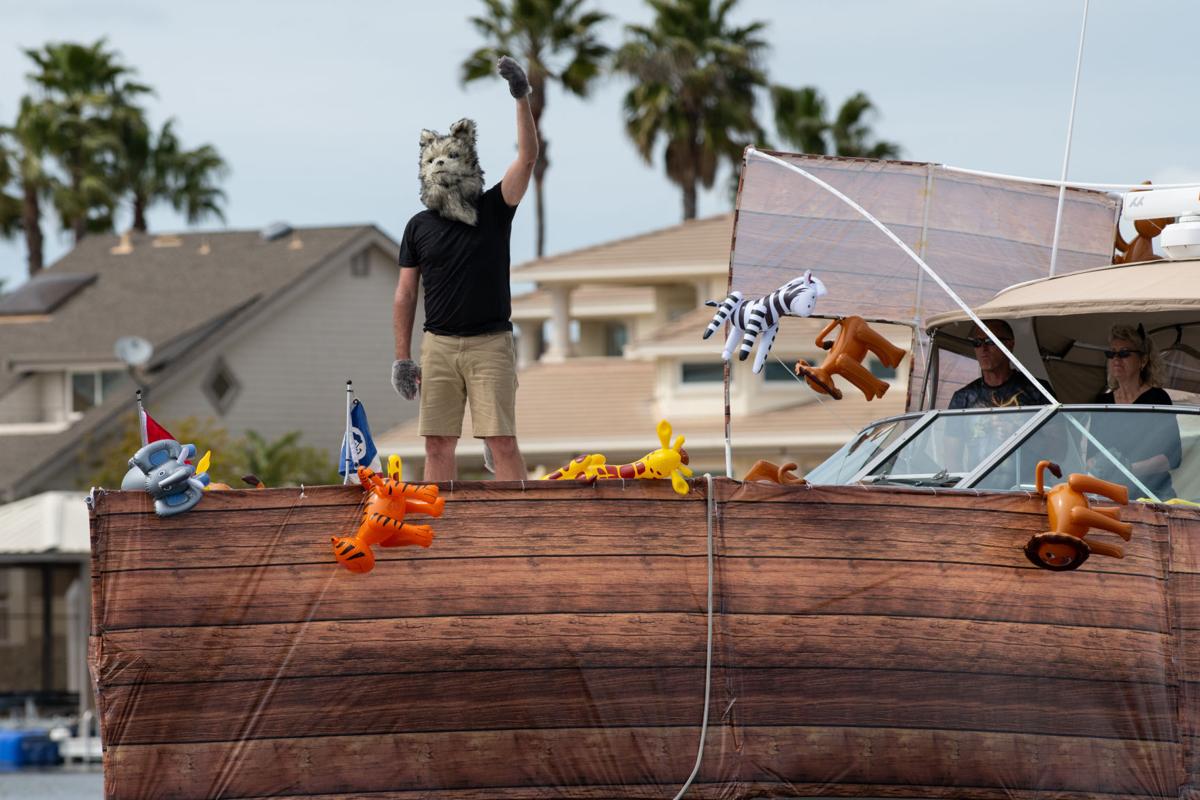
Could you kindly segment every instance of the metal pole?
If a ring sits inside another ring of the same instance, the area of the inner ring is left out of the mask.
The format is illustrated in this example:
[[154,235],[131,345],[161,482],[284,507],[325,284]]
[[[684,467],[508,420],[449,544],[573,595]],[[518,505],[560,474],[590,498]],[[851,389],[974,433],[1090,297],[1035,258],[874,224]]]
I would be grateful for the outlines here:
[[343,481],[344,485],[350,482],[350,467],[354,459],[352,454],[353,444],[351,419],[352,397],[353,392],[352,387],[352,381],[347,378],[346,387],[346,424],[344,440],[345,455],[345,473]]
[[1056,273],[1056,262],[1066,187],[1065,183],[1068,170],[1072,139],[1073,123],[1075,112],[1084,45],[1089,0],[1084,0],[1083,19],[1079,43],[1067,132],[1065,151],[1061,175],[1050,263],[1049,274],[1052,278]]

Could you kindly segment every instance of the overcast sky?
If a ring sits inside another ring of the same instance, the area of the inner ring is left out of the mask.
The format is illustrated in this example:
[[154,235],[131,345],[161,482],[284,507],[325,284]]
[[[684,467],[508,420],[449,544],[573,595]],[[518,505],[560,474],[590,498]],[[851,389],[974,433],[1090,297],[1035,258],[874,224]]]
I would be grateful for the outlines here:
[[[229,162],[227,226],[253,230],[278,219],[297,225],[374,223],[397,239],[418,205],[416,172],[418,131],[425,126],[442,131],[462,115],[478,122],[481,157],[489,183],[499,180],[514,152],[513,105],[501,80],[459,86],[459,64],[481,42],[467,20],[482,9],[481,0],[404,0],[151,2],[147,0],[0,0],[0,124],[12,123],[30,63],[21,50],[64,39],[89,43],[103,35],[157,92],[149,108],[156,123],[174,116],[185,146],[213,143]],[[793,86],[816,85],[834,106],[856,91],[865,91],[878,107],[876,134],[901,144],[904,158],[1021,175],[1057,178],[1061,170],[1083,0],[741,0],[735,22],[766,21],[771,81]],[[1171,182],[1200,179],[1200,109],[1193,80],[1200,3],[1184,0],[1091,0],[1069,178],[1095,182]],[[609,77],[585,101],[551,91],[542,125],[551,160],[547,189],[547,252],[560,252],[675,224],[681,219],[681,194],[663,175],[660,163],[644,165],[624,134],[621,111],[626,81]],[[609,45],[619,44],[625,23],[650,19],[641,0],[592,1],[615,18],[602,32]],[[532,200],[527,197],[514,224],[513,263],[533,257]],[[26,273],[23,243],[0,243],[0,276],[12,288]],[[699,199],[701,216],[730,209],[723,179]],[[161,207],[150,214],[151,230],[186,230],[183,219]],[[71,244],[47,219],[47,260],[59,258]]]

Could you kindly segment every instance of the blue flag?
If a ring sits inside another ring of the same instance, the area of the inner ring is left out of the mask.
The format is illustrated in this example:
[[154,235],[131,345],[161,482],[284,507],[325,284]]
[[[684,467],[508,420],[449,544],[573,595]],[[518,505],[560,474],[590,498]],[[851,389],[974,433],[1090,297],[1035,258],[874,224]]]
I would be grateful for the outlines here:
[[352,452],[348,457],[345,436],[340,453],[338,470],[341,475],[346,475],[348,459],[352,462],[350,466],[352,471],[358,466],[371,466],[377,454],[377,449],[372,439],[364,407],[360,401],[354,399],[350,415],[350,432],[353,448]]

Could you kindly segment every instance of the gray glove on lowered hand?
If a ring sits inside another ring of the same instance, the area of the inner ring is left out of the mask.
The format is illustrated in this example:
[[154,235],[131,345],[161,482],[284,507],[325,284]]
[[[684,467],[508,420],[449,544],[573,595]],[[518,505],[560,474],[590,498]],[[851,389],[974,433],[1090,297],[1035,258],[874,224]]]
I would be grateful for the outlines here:
[[416,396],[421,377],[420,367],[413,360],[397,360],[393,362],[391,381],[394,388],[401,396],[408,400],[413,400]]
[[498,60],[497,68],[500,75],[508,82],[510,93],[515,99],[521,99],[530,94],[532,90],[524,70],[516,61],[506,55]]

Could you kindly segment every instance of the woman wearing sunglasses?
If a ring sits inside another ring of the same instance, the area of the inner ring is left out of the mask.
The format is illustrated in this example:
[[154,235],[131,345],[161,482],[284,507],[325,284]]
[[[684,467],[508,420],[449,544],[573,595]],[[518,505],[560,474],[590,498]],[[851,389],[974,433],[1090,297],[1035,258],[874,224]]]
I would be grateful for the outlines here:
[[1139,324],[1136,328],[1125,325],[1113,326],[1110,333],[1109,348],[1105,353],[1108,369],[1108,379],[1107,390],[1100,395],[1098,402],[1108,404],[1137,404],[1170,405],[1172,400],[1162,387],[1164,370],[1162,358],[1145,332],[1143,326]]
[[[1173,417],[1154,414],[1123,414],[1104,427],[1111,430],[1102,440],[1129,469],[1163,500],[1175,497],[1169,470],[1180,465],[1181,447],[1178,426]],[[1172,401],[1162,386],[1165,370],[1161,356],[1141,324],[1135,327],[1124,325],[1113,326],[1110,332],[1109,349],[1105,351],[1109,388],[1099,396],[1098,402],[1104,404],[1171,405]]]

